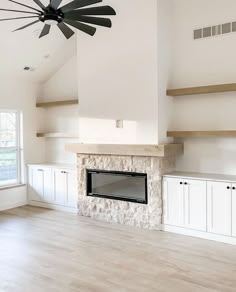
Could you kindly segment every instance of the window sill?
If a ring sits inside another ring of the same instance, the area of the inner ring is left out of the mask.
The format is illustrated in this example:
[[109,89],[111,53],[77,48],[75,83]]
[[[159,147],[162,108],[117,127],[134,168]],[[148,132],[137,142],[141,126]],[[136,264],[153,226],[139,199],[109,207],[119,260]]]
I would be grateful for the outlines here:
[[23,187],[27,185],[25,184],[15,184],[13,185],[9,185],[3,186],[1,187],[0,185],[0,191],[11,189],[16,188]]

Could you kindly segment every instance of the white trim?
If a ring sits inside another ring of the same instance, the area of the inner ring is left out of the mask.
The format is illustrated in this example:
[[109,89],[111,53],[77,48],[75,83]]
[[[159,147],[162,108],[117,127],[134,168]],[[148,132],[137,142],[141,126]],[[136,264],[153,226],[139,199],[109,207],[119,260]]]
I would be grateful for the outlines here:
[[13,184],[11,185],[6,185],[0,186],[0,192],[5,190],[10,189],[22,187],[26,186],[26,184]]
[[28,204],[28,202],[26,201],[20,201],[18,202],[11,203],[5,204],[0,206],[0,211],[3,211],[15,208],[24,206]]
[[0,147],[0,150],[18,150],[17,146],[13,147]]
[[197,231],[189,229],[178,227],[167,225],[162,224],[161,226],[161,230],[164,231],[168,232],[175,233],[188,236],[195,237],[203,239],[215,241],[229,244],[236,245],[236,238],[234,237],[220,235],[206,232]]
[[62,206],[54,204],[49,204],[49,203],[33,201],[29,201],[28,204],[32,206],[35,206],[49,209],[61,211],[66,212],[77,214],[78,213],[78,209],[76,208]]
[[21,139],[20,141],[21,133],[21,129],[20,116],[20,112],[17,111],[16,116],[16,135],[17,155],[17,178],[19,185],[22,181],[21,172]]

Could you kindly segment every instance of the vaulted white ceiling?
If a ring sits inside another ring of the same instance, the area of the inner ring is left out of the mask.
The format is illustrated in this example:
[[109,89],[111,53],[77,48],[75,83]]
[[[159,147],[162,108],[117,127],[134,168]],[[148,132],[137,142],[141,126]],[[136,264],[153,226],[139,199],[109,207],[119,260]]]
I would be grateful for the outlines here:
[[[0,75],[5,74],[9,74],[12,76],[22,76],[37,81],[43,81],[45,80],[74,54],[76,53],[76,37],[74,36],[68,41],[56,26],[51,28],[50,34],[40,39],[39,40],[38,36],[43,27],[43,23],[38,23],[23,30],[12,32],[15,29],[34,21],[34,19],[24,19],[18,20],[0,21]],[[0,0],[0,8],[30,11],[30,9],[22,7],[7,0]],[[28,16],[27,14],[22,14],[15,12],[10,12],[0,11],[0,19],[5,18]],[[31,0],[16,0],[19,2],[37,8],[39,7]],[[26,72],[22,69],[26,66],[34,68],[34,72]],[[43,4],[48,5],[49,0],[40,0]],[[62,5],[72,1],[69,0],[64,0]]]

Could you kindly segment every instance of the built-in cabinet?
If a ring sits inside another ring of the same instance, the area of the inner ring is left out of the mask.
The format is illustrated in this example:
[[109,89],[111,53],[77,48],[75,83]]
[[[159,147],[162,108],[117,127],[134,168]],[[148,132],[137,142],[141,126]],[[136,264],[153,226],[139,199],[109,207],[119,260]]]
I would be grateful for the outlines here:
[[28,199],[30,204],[54,208],[55,209],[63,209],[68,210],[77,208],[77,187],[76,170],[72,168],[67,167],[63,168],[58,166],[44,165],[29,165],[28,168]]
[[206,182],[193,180],[170,178],[164,178],[164,220],[165,224],[183,227],[204,231],[206,231],[207,227],[206,218],[206,197],[207,199],[206,190]]
[[196,179],[193,177],[189,178],[185,177],[166,175],[163,179],[163,226],[169,226],[178,227],[182,229],[204,232],[207,234],[213,234],[228,237],[236,237],[236,183],[224,181],[217,181],[196,177]]

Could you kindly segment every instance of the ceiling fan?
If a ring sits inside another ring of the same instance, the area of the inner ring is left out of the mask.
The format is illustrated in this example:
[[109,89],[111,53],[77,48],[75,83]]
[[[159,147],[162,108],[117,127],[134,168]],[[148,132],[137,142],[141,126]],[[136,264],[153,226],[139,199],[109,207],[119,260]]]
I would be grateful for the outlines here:
[[21,19],[36,18],[36,20],[21,27],[13,31],[18,31],[26,28],[39,22],[45,23],[39,38],[43,37],[49,34],[51,25],[57,25],[66,38],[69,39],[75,32],[68,26],[71,26],[92,36],[96,33],[96,28],[92,26],[87,24],[87,23],[110,28],[112,24],[111,20],[107,18],[97,17],[91,17],[93,16],[116,15],[115,11],[112,7],[108,6],[99,6],[87,8],[85,7],[102,2],[104,0],[75,0],[61,7],[59,7],[63,0],[50,0],[49,6],[45,6],[40,0],[31,0],[35,2],[40,9],[35,8],[13,0],[7,0],[23,7],[30,9],[31,11],[16,10],[6,9],[0,9],[2,11],[17,12],[27,14],[31,14],[31,16],[27,16],[19,17],[12,18],[0,19],[0,21],[14,20]]

